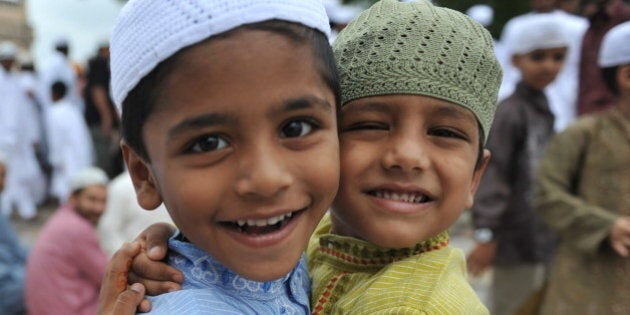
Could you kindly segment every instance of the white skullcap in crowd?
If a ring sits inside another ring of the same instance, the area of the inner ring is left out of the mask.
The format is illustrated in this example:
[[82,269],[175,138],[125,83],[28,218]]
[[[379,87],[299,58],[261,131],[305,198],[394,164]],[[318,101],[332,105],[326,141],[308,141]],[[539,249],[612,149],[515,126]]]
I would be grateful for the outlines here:
[[630,21],[619,24],[607,32],[607,33],[604,37],[600,49],[598,61],[599,66],[603,68],[617,66],[626,64],[630,64]]
[[328,18],[321,0],[131,0],[123,7],[115,25],[110,43],[111,61],[111,85],[114,102],[120,108],[128,93],[148,74],[160,63],[182,49],[216,35],[244,25],[275,19],[297,23],[319,30],[327,36],[330,36],[330,27]]
[[95,167],[89,167],[81,170],[74,175],[71,179],[70,187],[73,192],[86,187],[94,185],[101,185],[106,186],[109,180],[106,174],[102,169]]
[[331,22],[341,24],[347,24],[358,15],[362,11],[359,7],[344,5],[338,0],[329,0],[324,2],[325,9],[328,16]]
[[490,6],[482,4],[477,4],[479,5],[474,5],[469,8],[466,12],[468,16],[483,26],[488,28],[492,24],[494,15],[494,10]]
[[562,25],[553,14],[543,13],[539,14],[532,14],[523,18],[521,22],[515,26],[512,37],[508,43],[505,43],[511,55],[520,55],[528,53],[538,49],[545,49],[565,47],[569,47],[569,39]]
[[0,44],[0,60],[13,60],[17,58],[17,55],[18,51],[17,47],[13,42],[7,41],[2,41]]

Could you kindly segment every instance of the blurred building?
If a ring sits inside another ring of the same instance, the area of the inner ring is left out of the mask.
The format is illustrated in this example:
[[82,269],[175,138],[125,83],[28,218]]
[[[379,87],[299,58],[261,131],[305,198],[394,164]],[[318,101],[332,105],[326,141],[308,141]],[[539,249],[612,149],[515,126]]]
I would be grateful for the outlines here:
[[0,0],[0,41],[5,40],[10,40],[17,44],[22,50],[29,50],[33,37],[33,33],[31,28],[27,21],[25,1],[21,0]]

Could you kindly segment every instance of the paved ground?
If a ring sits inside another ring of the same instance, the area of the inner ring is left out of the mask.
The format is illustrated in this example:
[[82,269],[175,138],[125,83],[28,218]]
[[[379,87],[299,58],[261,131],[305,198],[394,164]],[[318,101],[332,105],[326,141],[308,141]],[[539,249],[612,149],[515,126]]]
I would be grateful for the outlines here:
[[[37,218],[31,221],[26,221],[13,217],[12,219],[13,225],[18,233],[20,238],[25,245],[29,246],[33,244],[42,225],[54,211],[55,205],[49,205],[43,207],[39,212]],[[451,244],[462,249],[465,253],[470,249],[473,244],[471,237],[472,233],[468,213],[465,212],[460,219],[451,230]],[[490,270],[480,277],[475,278],[471,277],[469,280],[482,301],[487,305],[488,299],[488,289],[491,279],[492,274]]]

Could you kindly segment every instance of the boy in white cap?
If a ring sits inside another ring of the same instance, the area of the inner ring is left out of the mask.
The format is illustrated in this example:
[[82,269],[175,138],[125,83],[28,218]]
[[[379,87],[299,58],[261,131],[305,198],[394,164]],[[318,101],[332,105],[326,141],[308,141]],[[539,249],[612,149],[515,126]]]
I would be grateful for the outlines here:
[[149,211],[163,203],[180,231],[170,239],[168,263],[184,272],[183,290],[152,297],[153,314],[196,314],[221,312],[225,314],[309,314],[310,283],[305,261],[301,258],[310,236],[332,200],[338,187],[339,163],[336,115],[339,88],[333,54],[326,38],[331,29],[321,0],[202,0],[178,1],[132,0],[125,5],[113,31],[111,42],[112,93],[116,106],[122,106],[123,152],[141,206]]
[[605,112],[591,117],[583,118],[553,138],[541,163],[534,198],[534,206],[538,213],[561,237],[550,275],[547,293],[544,299],[541,314],[563,315],[568,314],[630,314],[630,181],[630,44],[630,22],[625,22],[611,29],[605,36],[600,50],[598,63],[609,88],[617,98],[611,108]]
[[108,258],[100,248],[96,231],[96,225],[106,206],[108,178],[103,170],[96,168],[85,168],[76,173],[71,180],[71,196],[68,204],[60,207],[48,220],[40,231],[27,259],[25,294],[27,310],[29,314],[69,314],[86,315],[95,314],[101,280],[104,274]]
[[511,47],[512,62],[521,74],[521,79],[512,95],[499,103],[492,130],[489,136],[487,147],[493,154],[482,180],[472,210],[474,226],[476,230],[476,245],[469,254],[468,263],[469,269],[473,275],[478,275],[491,265],[494,269],[491,293],[492,307],[491,313],[499,315],[510,314],[531,294],[541,287],[545,276],[545,268],[552,258],[555,243],[553,234],[536,216],[531,206],[531,195],[536,168],[548,141],[554,133],[554,117],[544,92],[545,87],[553,82],[562,68],[567,52],[568,42],[560,24],[550,15],[532,15],[524,19],[515,33],[516,38]]

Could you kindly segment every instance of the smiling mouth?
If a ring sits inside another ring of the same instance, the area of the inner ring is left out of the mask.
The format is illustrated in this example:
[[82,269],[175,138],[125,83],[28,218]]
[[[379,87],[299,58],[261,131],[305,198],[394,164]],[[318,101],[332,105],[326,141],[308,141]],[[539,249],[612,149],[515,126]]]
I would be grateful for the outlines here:
[[218,222],[222,226],[238,232],[251,235],[260,235],[272,233],[280,230],[304,212],[306,208],[303,209],[263,219],[245,219],[234,221],[230,221]]
[[399,192],[401,191],[396,192],[387,190],[373,190],[366,193],[377,198],[409,203],[418,203],[416,204],[427,203],[433,200],[428,196],[419,192]]

